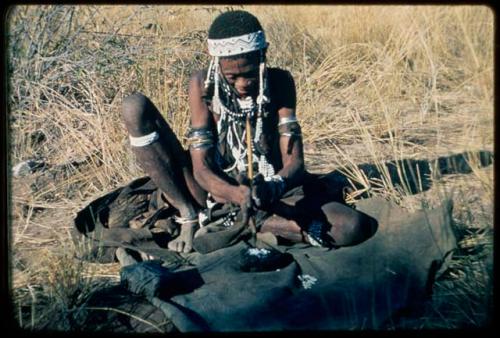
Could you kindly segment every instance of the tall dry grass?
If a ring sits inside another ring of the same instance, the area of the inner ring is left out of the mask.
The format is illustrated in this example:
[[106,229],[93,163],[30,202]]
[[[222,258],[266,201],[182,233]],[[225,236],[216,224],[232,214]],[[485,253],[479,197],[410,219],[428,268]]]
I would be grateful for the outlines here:
[[[493,150],[493,12],[485,6],[244,6],[261,20],[270,43],[268,64],[291,70],[296,82],[298,99],[297,114],[303,129],[307,166],[310,171],[325,172],[336,168],[344,172],[356,188],[349,198],[365,194],[381,194],[407,206],[426,207],[448,196],[454,196],[457,227],[463,249],[469,246],[462,242],[469,237],[486,257],[492,242],[492,171],[481,167],[471,152],[482,149]],[[22,179],[13,178],[11,188],[11,225],[15,292],[35,295],[33,285],[44,285],[25,254],[48,248],[57,252],[58,244],[68,241],[72,215],[92,199],[142,174],[129,148],[120,115],[121,100],[133,91],[141,91],[152,99],[177,134],[182,136],[188,124],[187,83],[191,72],[207,65],[206,30],[215,16],[229,7],[225,6],[165,6],[147,5],[125,6],[39,6],[14,6],[8,16],[8,56],[10,163],[14,164],[27,159],[44,160],[47,168]],[[473,170],[464,180],[461,176],[433,177],[435,185],[431,192],[412,197],[404,183],[410,174],[400,167],[397,172],[404,184],[396,187],[382,163],[387,160],[427,159],[468,150]],[[466,279],[477,273],[487,283],[488,272],[473,259],[470,264],[464,258],[457,260],[455,285],[481,305],[491,290],[486,286],[481,292]],[[456,327],[464,323],[460,320],[443,321],[435,314],[415,325]],[[371,179],[355,165],[367,162],[377,165],[384,174],[380,180]],[[488,317],[487,311],[470,306],[471,325],[481,325]],[[51,258],[37,264],[58,261],[52,271],[67,270],[66,260]],[[41,287],[43,295],[51,292]]]

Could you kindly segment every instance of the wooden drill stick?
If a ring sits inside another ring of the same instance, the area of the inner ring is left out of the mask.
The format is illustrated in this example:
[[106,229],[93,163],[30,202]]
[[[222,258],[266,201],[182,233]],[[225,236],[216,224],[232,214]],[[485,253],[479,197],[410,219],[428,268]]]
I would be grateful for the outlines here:
[[250,118],[249,114],[247,114],[246,123],[246,135],[247,153],[248,171],[247,173],[250,180],[250,182],[253,178],[253,159],[252,138],[252,134],[251,129]]
[[[248,172],[247,170],[248,177],[250,181],[250,185],[252,185],[253,175],[253,161],[252,138],[252,134],[251,129],[250,118],[249,114],[247,114],[246,121],[246,136],[247,152]],[[255,221],[253,216],[252,215],[249,219],[249,226],[255,241],[256,232],[256,228]]]

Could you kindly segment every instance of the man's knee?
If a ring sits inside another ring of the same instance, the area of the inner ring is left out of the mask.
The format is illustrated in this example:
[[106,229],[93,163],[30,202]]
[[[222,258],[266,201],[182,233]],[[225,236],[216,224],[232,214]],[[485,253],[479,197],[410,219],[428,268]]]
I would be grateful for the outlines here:
[[149,111],[148,107],[150,103],[148,98],[144,95],[140,93],[135,93],[128,96],[123,100],[122,105],[122,117],[124,121],[127,128],[131,131],[135,131],[143,129],[148,122],[150,117],[148,115]]
[[351,243],[346,245],[353,245],[358,244],[368,239],[374,235],[377,230],[378,226],[378,222],[373,218],[363,213],[358,212],[352,230]]
[[349,208],[344,205],[342,209],[337,205],[329,207],[331,208],[324,208],[329,222],[332,226],[331,233],[336,245],[341,246],[347,246],[359,244],[373,236],[378,227],[377,221],[373,218],[363,213]]

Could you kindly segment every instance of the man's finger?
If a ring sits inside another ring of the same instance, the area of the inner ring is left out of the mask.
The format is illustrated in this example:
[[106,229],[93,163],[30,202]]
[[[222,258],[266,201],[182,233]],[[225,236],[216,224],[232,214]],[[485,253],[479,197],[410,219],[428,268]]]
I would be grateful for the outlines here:
[[257,231],[256,230],[255,220],[253,218],[249,218],[248,224],[250,229],[253,234],[256,234]]
[[257,190],[255,186],[254,186],[251,193],[252,195],[252,199],[256,206],[259,207],[261,206],[261,201],[259,197],[258,196]]
[[247,176],[244,175],[240,173],[236,176],[236,182],[237,180],[238,184],[243,185],[250,186],[250,181]]
[[249,208],[247,206],[243,206],[241,210],[242,214],[242,221],[244,225],[246,225],[248,224],[249,216]]

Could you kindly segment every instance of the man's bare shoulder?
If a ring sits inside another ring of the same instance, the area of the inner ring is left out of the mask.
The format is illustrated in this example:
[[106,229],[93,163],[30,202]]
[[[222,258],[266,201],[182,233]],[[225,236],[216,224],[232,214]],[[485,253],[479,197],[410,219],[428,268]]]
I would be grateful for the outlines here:
[[193,72],[189,81],[189,87],[188,94],[191,100],[196,99],[194,100],[199,100],[203,98],[206,94],[206,89],[204,84],[207,73],[207,69],[203,69],[201,70],[197,70]]
[[274,101],[278,108],[286,108],[295,109],[296,105],[296,94],[295,83],[292,75],[289,71],[279,68],[269,68],[269,83],[271,95],[271,100]]
[[288,82],[293,81],[293,77],[290,71],[289,71],[285,69],[274,67],[269,67],[268,70],[270,79],[277,82],[286,81]]

